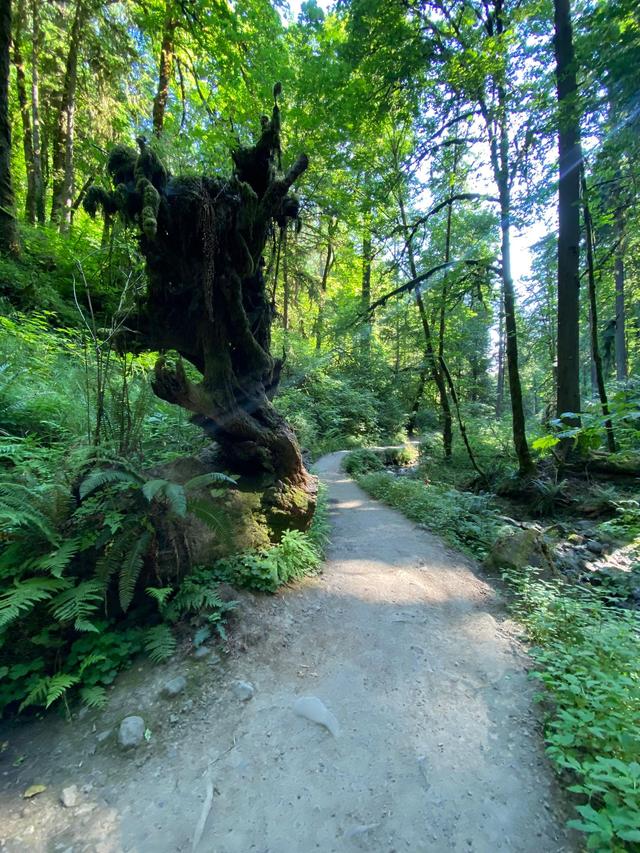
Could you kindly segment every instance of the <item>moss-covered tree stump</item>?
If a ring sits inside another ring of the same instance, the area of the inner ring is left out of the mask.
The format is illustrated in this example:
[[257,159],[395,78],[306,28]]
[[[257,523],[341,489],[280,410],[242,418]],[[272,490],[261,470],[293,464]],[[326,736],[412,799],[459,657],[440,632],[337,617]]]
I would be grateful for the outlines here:
[[[263,511],[275,530],[287,527],[305,529],[311,521],[316,501],[317,482],[305,469],[294,433],[271,403],[278,386],[282,363],[270,353],[271,325],[275,314],[266,292],[263,252],[272,230],[298,220],[299,202],[290,189],[309,164],[306,155],[300,155],[286,172],[281,170],[280,111],[275,100],[271,118],[262,116],[260,137],[252,147],[238,147],[232,154],[234,167],[231,177],[172,177],[143,139],[139,140],[139,151],[119,145],[109,155],[108,169],[115,189],[90,188],[84,206],[93,216],[100,207],[108,217],[117,215],[137,227],[148,274],[148,289],[126,320],[126,332],[121,336],[120,347],[129,351],[159,351],[152,382],[156,395],[190,411],[193,419],[218,445],[221,466],[254,482],[262,495]],[[202,378],[191,378],[185,360],[198,370]]]

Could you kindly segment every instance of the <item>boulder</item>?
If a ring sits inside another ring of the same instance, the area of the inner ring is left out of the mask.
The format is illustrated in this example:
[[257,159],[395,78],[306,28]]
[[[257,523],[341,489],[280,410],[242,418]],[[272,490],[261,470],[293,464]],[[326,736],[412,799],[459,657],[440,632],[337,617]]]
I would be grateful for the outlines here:
[[520,570],[528,566],[540,569],[543,576],[549,576],[557,574],[549,543],[543,531],[532,527],[523,528],[507,526],[502,528],[497,537],[485,562],[488,568]]

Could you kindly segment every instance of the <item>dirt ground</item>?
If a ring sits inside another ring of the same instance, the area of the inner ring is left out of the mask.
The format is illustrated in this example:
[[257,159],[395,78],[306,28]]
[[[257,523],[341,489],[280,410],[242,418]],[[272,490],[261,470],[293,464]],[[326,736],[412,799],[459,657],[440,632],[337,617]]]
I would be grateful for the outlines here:
[[[543,752],[540,723],[532,698],[536,688],[527,677],[527,659],[519,643],[517,627],[507,619],[497,593],[473,571],[471,563],[394,511],[367,497],[340,469],[341,453],[323,457],[315,468],[329,487],[333,529],[324,572],[272,598],[247,596],[235,654],[180,658],[165,667],[137,667],[120,677],[105,711],[82,713],[70,724],[56,717],[3,727],[0,739],[9,743],[0,756],[0,850],[78,853],[250,853],[297,853],[369,850],[378,853],[465,851],[550,853],[578,849],[566,831],[563,799]],[[293,712],[299,696],[316,696],[338,720],[340,736]],[[142,715],[151,736],[136,749],[123,752],[115,738],[120,720],[129,714]],[[172,700],[160,695],[164,684],[179,673],[187,678],[187,688]],[[242,702],[232,690],[236,678],[253,684],[254,697]],[[77,786],[77,804],[67,808],[59,801],[63,788]],[[22,795],[32,783],[48,787],[30,801]]]

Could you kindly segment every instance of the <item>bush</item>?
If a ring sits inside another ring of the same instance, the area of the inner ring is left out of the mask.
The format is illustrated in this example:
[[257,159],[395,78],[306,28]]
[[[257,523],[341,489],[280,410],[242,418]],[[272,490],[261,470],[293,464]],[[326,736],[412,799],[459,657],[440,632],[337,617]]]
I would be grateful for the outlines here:
[[380,471],[384,469],[384,464],[380,454],[371,449],[359,449],[350,452],[344,459],[342,465],[343,469],[348,473],[352,475],[357,476],[374,471]]
[[504,576],[517,594],[512,608],[535,644],[531,653],[537,665],[534,675],[542,681],[553,704],[546,727],[547,752],[560,771],[570,771],[577,781],[568,788],[583,800],[577,807],[581,819],[570,821],[569,825],[588,834],[588,849],[601,851],[635,849],[640,841],[640,633],[640,613],[611,606],[598,592],[570,587],[559,581],[544,581],[536,578],[536,570],[529,567],[523,572],[510,572]]

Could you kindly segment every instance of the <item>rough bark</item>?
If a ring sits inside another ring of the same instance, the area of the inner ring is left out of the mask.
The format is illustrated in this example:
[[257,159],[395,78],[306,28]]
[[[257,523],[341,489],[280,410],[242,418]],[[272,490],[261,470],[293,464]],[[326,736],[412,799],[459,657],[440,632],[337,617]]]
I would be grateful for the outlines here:
[[152,115],[153,123],[153,131],[156,136],[161,136],[163,130],[166,107],[169,95],[169,87],[173,69],[174,55],[174,42],[177,23],[173,7],[173,0],[167,0],[165,12],[165,20],[163,30],[159,63],[157,92],[154,98]]
[[616,370],[616,379],[620,382],[625,382],[628,376],[626,334],[625,283],[624,244],[624,217],[620,205],[617,206],[615,220],[615,230],[618,243],[615,255],[615,266],[614,270],[615,282],[615,299],[616,321],[615,344]]
[[[265,286],[263,252],[271,230],[297,218],[299,203],[289,189],[307,167],[307,157],[301,154],[286,173],[279,171],[280,113],[276,103],[271,119],[262,118],[262,134],[255,145],[233,151],[234,173],[230,179],[207,177],[168,177],[163,165],[143,139],[139,140],[141,155],[123,146],[114,149],[108,162],[115,189],[114,193],[93,186],[86,195],[85,207],[91,214],[101,205],[107,214],[120,213],[127,221],[137,223],[141,231],[140,244],[147,263],[149,286],[144,302],[138,306],[137,315],[127,318],[128,334],[120,346],[132,350],[177,351],[181,357],[175,364],[162,355],[156,364],[152,388],[158,396],[191,412],[193,421],[218,443],[222,463],[232,470],[253,479],[264,492],[265,510],[274,524],[304,527],[310,522],[315,504],[316,481],[306,472],[293,431],[270,403],[278,385],[282,362],[270,354],[270,335],[273,312]],[[199,382],[189,375],[181,359],[189,361],[203,376]]]
[[318,313],[315,326],[315,334],[316,340],[315,345],[316,353],[321,351],[324,327],[324,306],[327,290],[328,280],[331,269],[335,261],[334,240],[338,225],[338,221],[337,217],[329,215],[327,231],[327,245],[325,259],[323,265],[318,298]]
[[[506,357],[511,405],[513,438],[521,476],[529,475],[534,468],[526,436],[526,430],[519,365],[514,286],[511,269],[511,187],[510,183],[511,167],[509,153],[509,136],[507,116],[507,95],[504,80],[498,78],[496,88],[496,107],[494,111],[489,110],[483,94],[479,97],[479,107],[487,132],[491,165],[499,195],[501,240],[502,284],[504,311]],[[504,9],[502,0],[496,0],[494,7],[495,27],[498,37],[504,34]]]
[[41,38],[39,0],[32,0],[31,7],[32,17],[31,96],[34,187],[36,218],[39,224],[45,224],[45,197],[43,171],[41,135],[40,131],[39,80],[39,61],[41,42]]
[[[419,288],[414,289],[414,295],[422,326],[425,340],[425,361],[434,382],[437,387],[442,414],[442,434],[445,459],[451,458],[453,437],[452,428],[452,414],[444,378],[440,366],[440,362],[436,355],[427,311]],[[401,196],[398,198],[401,221],[406,237],[406,245],[409,267],[413,279],[418,278],[414,254],[412,238],[410,232],[403,200]],[[413,424],[415,427],[415,415],[413,415]],[[416,406],[420,397],[416,397]]]
[[11,133],[9,115],[10,53],[12,13],[11,0],[0,0],[0,252],[15,255],[19,253],[20,247],[17,227],[14,211],[14,196],[11,175]]
[[33,139],[31,123],[31,111],[27,94],[27,85],[22,47],[22,42],[26,24],[26,0],[19,0],[16,11],[16,23],[14,28],[13,51],[13,60],[16,71],[16,84],[19,108],[21,116],[23,136],[23,149],[27,182],[25,204],[25,213],[27,221],[31,224],[36,224],[36,209],[35,180],[33,158]]
[[557,417],[567,413],[576,413],[566,421],[573,424],[580,423],[577,415],[580,411],[579,310],[580,271],[579,262],[580,224],[579,218],[581,149],[576,74],[571,22],[570,0],[554,0],[556,79],[558,107],[558,148],[559,154],[557,276],[558,301],[557,350]]
[[65,67],[65,71],[52,147],[52,197],[51,220],[63,231],[69,229],[72,213],[71,209],[74,187],[74,157],[76,93],[79,53],[83,29],[88,13],[86,0],[77,0],[74,12]]
[[581,184],[583,211],[586,239],[590,325],[591,339],[591,346],[597,387],[603,414],[605,418],[605,427],[609,452],[616,453],[616,445],[613,427],[610,417],[610,412],[604,378],[602,362],[599,349],[598,332],[598,319],[595,276],[593,226],[588,197],[586,180],[581,169]]

